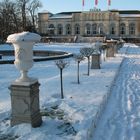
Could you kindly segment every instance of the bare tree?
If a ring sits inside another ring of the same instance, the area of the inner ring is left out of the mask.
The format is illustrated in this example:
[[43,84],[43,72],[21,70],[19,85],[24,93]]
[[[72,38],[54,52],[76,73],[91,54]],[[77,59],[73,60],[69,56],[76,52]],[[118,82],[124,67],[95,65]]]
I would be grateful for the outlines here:
[[87,57],[88,61],[88,71],[87,75],[89,76],[90,70],[90,57],[94,51],[94,49],[90,47],[85,47],[80,49],[80,53],[85,57]]
[[36,17],[36,12],[38,9],[39,8],[43,7],[42,6],[41,2],[38,0],[34,0],[32,1],[31,1],[27,9],[28,9],[29,12],[32,19],[32,26],[35,27],[35,17],[36,19],[35,15]]
[[61,59],[60,60],[56,60],[55,63],[60,70],[60,76],[61,90],[61,98],[63,99],[64,98],[63,89],[63,73],[62,73],[64,68],[68,67],[69,65],[69,61]]
[[[26,27],[29,26],[30,23],[32,23],[32,26],[35,27],[35,14],[37,14],[36,12],[38,9],[39,8],[42,6],[40,1],[38,0],[15,0],[17,1],[17,5],[18,5],[20,13],[21,13],[22,21],[22,26],[23,30],[26,30]],[[31,16],[32,22],[30,22],[29,14]]]
[[9,33],[18,32],[19,30],[20,25],[19,27],[20,19],[18,13],[18,11],[16,5],[13,1],[7,0],[2,0],[4,1],[0,2],[0,37],[4,39],[8,36],[7,35],[11,34]]
[[84,56],[80,54],[74,54],[73,56],[75,60],[77,63],[77,83],[80,84],[80,79],[79,81],[80,77],[79,79],[80,76],[79,75],[79,65],[82,60],[84,60]]
[[27,4],[28,4],[30,0],[17,0],[17,4],[21,13],[22,19],[22,29],[25,30],[26,30],[26,14]]
[[[0,3],[0,40],[5,40],[9,34],[26,30],[26,27],[30,25],[32,27],[36,26],[35,25],[35,15],[37,15],[37,13],[36,13],[39,7],[41,7],[41,2],[40,4],[39,0],[1,0]],[[32,14],[30,17],[29,14],[32,13]]]

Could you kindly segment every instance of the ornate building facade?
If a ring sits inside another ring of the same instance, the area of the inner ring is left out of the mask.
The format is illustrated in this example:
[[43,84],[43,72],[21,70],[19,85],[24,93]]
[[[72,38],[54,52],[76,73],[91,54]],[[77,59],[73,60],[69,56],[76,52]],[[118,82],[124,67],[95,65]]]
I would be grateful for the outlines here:
[[38,24],[38,28],[40,33],[48,36],[55,37],[72,37],[76,36],[81,37],[93,37],[104,36],[110,38],[121,38],[119,37],[126,39],[139,39],[140,37],[140,11],[134,10],[121,11],[119,10],[98,11],[90,10],[92,11],[74,12],[63,12],[55,14],[50,13],[50,12],[39,13],[38,16],[39,19]]

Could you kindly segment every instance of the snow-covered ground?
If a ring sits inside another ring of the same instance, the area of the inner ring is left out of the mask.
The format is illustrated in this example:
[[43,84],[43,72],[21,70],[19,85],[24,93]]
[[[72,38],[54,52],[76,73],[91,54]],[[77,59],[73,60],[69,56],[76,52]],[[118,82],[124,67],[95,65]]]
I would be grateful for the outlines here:
[[106,109],[103,114],[100,120],[96,130],[94,134],[93,140],[140,140],[140,48],[136,46],[132,45],[127,49],[127,53],[120,68],[120,70],[117,78],[113,86],[110,99]]
[[[23,124],[12,127],[10,127],[10,92],[8,88],[13,80],[14,81],[20,75],[14,65],[7,64],[5,65],[0,65],[0,139],[34,140],[88,140],[89,136],[94,136],[90,139],[99,140],[139,140],[140,121],[140,114],[138,111],[139,107],[139,78],[139,60],[140,48],[131,44],[125,44],[121,51],[114,58],[110,58],[101,64],[101,69],[97,70],[90,70],[90,76],[85,75],[87,72],[87,60],[82,61],[80,65],[80,84],[76,84],[77,64],[73,59],[70,59],[70,66],[64,70],[63,74],[64,88],[64,99],[60,99],[60,80],[59,69],[55,65],[54,61],[36,62],[29,73],[30,76],[38,78],[41,85],[40,88],[40,106],[43,117],[43,122],[41,127],[33,128],[28,124]],[[82,46],[90,44],[57,44],[53,45],[43,44],[38,44],[33,48],[38,49],[61,50],[77,53]],[[110,96],[106,111],[102,112],[106,104],[107,98]],[[98,120],[101,113],[103,114],[98,124]],[[116,74],[118,75],[114,82],[113,82]],[[114,88],[110,88],[112,84]],[[122,63],[122,59],[125,58]],[[112,89],[111,95],[110,89]],[[121,67],[119,70],[120,63]]]

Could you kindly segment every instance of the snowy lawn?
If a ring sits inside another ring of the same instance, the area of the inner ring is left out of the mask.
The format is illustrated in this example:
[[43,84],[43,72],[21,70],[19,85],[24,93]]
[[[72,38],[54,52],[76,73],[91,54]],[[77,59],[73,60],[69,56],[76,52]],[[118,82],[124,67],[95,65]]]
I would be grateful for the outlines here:
[[[97,70],[90,70],[90,76],[86,76],[87,70],[87,60],[82,61],[80,64],[80,84],[77,84],[77,63],[72,59],[70,59],[70,64],[68,68],[64,69],[63,73],[64,91],[64,99],[60,99],[60,79],[59,70],[55,65],[54,61],[38,62],[34,63],[33,67],[28,74],[32,77],[37,77],[39,81],[40,85],[40,107],[42,115],[43,121],[42,126],[37,128],[33,128],[28,124],[23,124],[12,127],[10,127],[10,107],[11,109],[10,100],[10,92],[8,88],[12,82],[19,76],[19,72],[14,65],[7,64],[5,65],[0,65],[0,139],[4,139],[31,140],[87,140],[93,132],[96,127],[99,118],[105,105],[109,95],[111,86],[117,73],[122,60],[129,44],[126,44],[122,49],[120,53],[113,58],[109,58],[101,64],[101,69]],[[75,53],[79,52],[79,48],[83,47],[84,45],[88,46],[90,44],[57,44],[53,45],[43,44],[37,44],[33,49],[62,50]]]

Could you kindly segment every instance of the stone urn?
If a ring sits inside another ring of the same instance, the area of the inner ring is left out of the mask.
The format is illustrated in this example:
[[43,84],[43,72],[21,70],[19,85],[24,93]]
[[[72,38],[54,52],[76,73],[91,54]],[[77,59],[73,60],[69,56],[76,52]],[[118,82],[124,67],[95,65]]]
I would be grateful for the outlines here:
[[12,43],[14,47],[15,53],[15,59],[14,63],[16,67],[20,72],[21,73],[20,77],[15,81],[17,82],[32,82],[36,79],[28,77],[28,75],[27,74],[29,69],[32,68],[33,64],[33,46],[36,42],[40,41],[41,37],[41,36],[35,33],[27,32],[20,32],[22,33],[18,33],[12,34],[8,36],[7,41],[8,43]]

